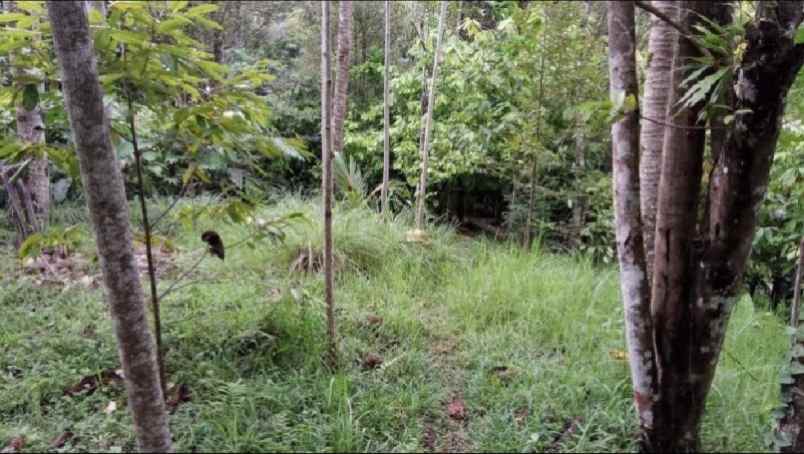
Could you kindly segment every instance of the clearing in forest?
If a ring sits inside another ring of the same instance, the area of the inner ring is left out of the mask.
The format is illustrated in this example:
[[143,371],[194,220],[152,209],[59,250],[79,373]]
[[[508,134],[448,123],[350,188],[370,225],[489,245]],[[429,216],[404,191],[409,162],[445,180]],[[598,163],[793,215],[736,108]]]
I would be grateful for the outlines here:
[[[263,214],[266,218],[293,211],[304,211],[312,221],[292,228],[283,243],[228,248],[225,262],[209,257],[193,274],[194,283],[172,293],[163,303],[162,314],[170,395],[171,427],[179,451],[320,451],[604,451],[633,449],[634,421],[628,367],[624,359],[622,316],[615,268],[584,260],[482,239],[465,240],[446,227],[431,226],[429,244],[404,242],[412,217],[404,213],[394,223],[384,223],[370,210],[338,208],[335,218],[336,296],[341,369],[333,374],[322,364],[326,347],[322,279],[315,267],[297,266],[302,254],[314,258],[321,245],[317,204],[289,197]],[[132,450],[135,443],[118,372],[117,351],[101,292],[79,284],[67,288],[5,266],[0,301],[4,325],[0,334],[0,442],[24,439],[24,450]],[[703,449],[762,451],[771,411],[778,401],[778,373],[787,346],[783,327],[776,316],[759,310],[746,298],[737,305],[703,426]],[[231,244],[244,235],[243,226],[210,226],[201,222],[190,230],[175,223],[165,227],[177,250],[163,259],[171,262],[160,285],[164,288],[203,251],[201,232],[213,227]],[[94,274],[92,260],[86,260],[87,274]]]

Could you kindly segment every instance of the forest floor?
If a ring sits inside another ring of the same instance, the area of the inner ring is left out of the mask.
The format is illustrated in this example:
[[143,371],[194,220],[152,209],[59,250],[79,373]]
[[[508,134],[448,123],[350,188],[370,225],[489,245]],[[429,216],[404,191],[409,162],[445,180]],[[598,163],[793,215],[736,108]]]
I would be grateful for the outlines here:
[[[301,210],[312,221],[290,228],[284,241],[228,248],[225,261],[207,257],[192,274],[192,285],[178,287],[162,303],[172,431],[178,451],[518,451],[618,451],[634,449],[635,425],[615,267],[594,265],[584,258],[554,255],[539,250],[525,251],[506,243],[462,237],[448,227],[432,226],[428,244],[405,242],[406,216],[387,224],[368,209],[339,207],[334,214],[337,263],[336,299],[341,369],[333,373],[323,365],[326,346],[322,277],[316,270],[321,238],[317,205],[290,197],[261,214],[264,218]],[[24,451],[129,451],[135,446],[110,323],[98,284],[97,264],[90,260],[70,268],[69,283],[45,278],[19,264],[6,247],[0,294],[0,449],[21,442]],[[746,297],[737,305],[709,402],[702,433],[705,451],[765,451],[771,412],[778,402],[778,378],[787,343],[780,317],[757,308]],[[175,242],[176,251],[160,253],[164,289],[205,250],[199,234],[212,225],[201,221],[191,229],[169,223],[163,236]],[[245,225],[216,226],[227,245],[247,235]],[[63,223],[83,220],[83,209],[58,215]],[[91,258],[91,241],[79,251]]]

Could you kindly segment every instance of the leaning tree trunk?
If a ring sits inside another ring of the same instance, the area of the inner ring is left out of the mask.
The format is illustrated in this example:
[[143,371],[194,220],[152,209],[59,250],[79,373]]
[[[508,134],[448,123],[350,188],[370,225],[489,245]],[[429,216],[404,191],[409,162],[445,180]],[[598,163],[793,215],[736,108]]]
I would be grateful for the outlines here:
[[112,146],[104,112],[103,97],[98,76],[93,44],[83,0],[48,1],[48,11],[53,30],[55,49],[62,72],[62,86],[78,155],[83,184],[94,230],[113,322],[118,342],[119,355],[125,375],[128,398],[140,450],[151,452],[171,452],[171,440],[162,392],[159,381],[153,339],[148,326],[139,274],[134,258],[129,216],[122,175]]
[[[656,208],[663,143],[665,132],[664,124],[669,123],[668,106],[667,99],[670,87],[671,68],[675,41],[677,37],[676,29],[663,20],[651,15],[650,35],[648,47],[649,59],[645,83],[642,111],[644,116],[655,121],[647,121],[642,124],[640,135],[640,157],[639,166],[641,214],[647,265],[649,279],[652,274],[654,251],[654,239]],[[674,20],[678,20],[678,5],[676,1],[652,1],[655,8]]]
[[709,182],[708,217],[702,243],[705,248],[697,275],[696,300],[701,303],[693,305],[693,324],[692,341],[699,347],[693,351],[691,376],[700,378],[691,383],[694,395],[705,396],[711,385],[731,311],[742,289],[742,280],[757,224],[757,214],[766,192],[773,155],[778,141],[787,93],[804,63],[804,44],[795,44],[790,30],[796,30],[802,22],[804,11],[801,2],[759,2],[757,17],[746,29],[747,48],[728,98],[735,100],[731,110],[737,113],[721,150],[713,150],[713,155],[718,157],[713,174]]
[[390,174],[390,130],[389,81],[390,49],[390,0],[385,0],[384,5],[385,24],[384,35],[384,60],[383,93],[384,127],[383,177],[382,175],[381,201],[381,211],[383,215],[388,214],[388,194]]
[[334,367],[337,363],[337,343],[334,306],[334,286],[332,220],[332,200],[334,191],[332,173],[332,123],[331,119],[332,107],[332,89],[330,47],[329,41],[330,25],[329,19],[330,5],[328,0],[323,0],[321,4],[322,8],[321,41],[321,114],[322,158],[322,195],[324,226],[324,262],[325,296],[329,345],[328,352],[328,361],[330,366]]
[[338,44],[338,66],[334,86],[334,98],[332,108],[332,152],[336,154],[343,152],[344,124],[347,113],[348,90],[350,55],[352,44],[352,0],[341,0],[339,4],[339,20],[337,36]]
[[[639,417],[642,438],[655,429],[652,404],[656,388],[656,371],[653,355],[653,330],[640,215],[638,166],[639,134],[638,111],[624,112],[623,117],[612,125],[613,182],[614,186],[615,228],[626,333],[635,406]],[[634,20],[634,6],[632,2],[610,1],[608,6],[610,91],[612,100],[623,99],[633,96],[634,101],[639,98],[635,55],[636,46]]]
[[424,215],[428,172],[429,150],[432,128],[433,111],[435,108],[435,95],[439,61],[441,56],[443,31],[447,8],[447,2],[442,0],[437,32],[437,38],[432,72],[429,89],[427,105],[427,115],[425,121],[424,135],[421,150],[421,168],[415,223],[418,230],[422,230]]

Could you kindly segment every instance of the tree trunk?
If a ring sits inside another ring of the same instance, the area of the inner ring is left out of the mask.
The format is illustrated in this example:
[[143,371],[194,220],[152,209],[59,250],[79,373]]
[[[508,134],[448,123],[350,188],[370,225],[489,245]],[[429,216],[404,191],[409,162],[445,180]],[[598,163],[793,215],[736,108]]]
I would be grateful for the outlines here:
[[344,124],[347,112],[350,54],[352,43],[352,0],[340,0],[339,5],[339,20],[337,37],[338,45],[338,66],[334,86],[334,100],[332,108],[332,152],[336,154],[343,152]]
[[698,303],[693,308],[694,329],[692,339],[699,348],[693,350],[692,374],[701,378],[693,384],[695,394],[705,396],[712,382],[731,310],[739,295],[746,263],[750,253],[757,222],[757,214],[766,192],[770,169],[780,130],[787,93],[804,63],[804,44],[795,45],[790,31],[798,28],[804,16],[801,2],[760,2],[758,6],[757,19],[746,28],[747,48],[729,97],[735,100],[732,110],[737,114],[724,142],[724,149],[712,153],[718,157],[709,186],[707,229],[701,243],[706,247],[697,275],[701,276],[696,286]]
[[139,273],[134,259],[128,209],[122,175],[111,142],[106,122],[93,45],[83,1],[48,1],[48,11],[53,30],[55,50],[62,72],[62,86],[78,155],[83,184],[94,230],[112,317],[117,338],[119,355],[125,375],[129,406],[132,412],[139,450],[149,452],[171,452],[171,438],[157,368],[153,339],[148,327]]
[[390,173],[390,123],[389,88],[390,42],[390,4],[389,0],[385,0],[384,5],[385,24],[384,35],[384,71],[383,82],[384,130],[383,176],[382,178],[381,201],[381,211],[383,215],[388,215],[388,193]]
[[[536,175],[537,165],[535,153],[531,154],[531,164],[529,174],[529,181],[530,183],[528,205],[525,227],[523,237],[523,245],[527,250],[531,250],[532,244],[532,222],[535,203]],[[539,84],[536,125],[536,140],[542,141],[541,133],[542,111],[544,102],[544,82],[546,53],[547,31],[547,26],[542,31],[542,36],[540,52],[539,77]]]
[[[636,351],[628,331],[632,374],[642,426],[642,450],[680,452],[698,450],[699,426],[722,346],[729,317],[741,287],[741,281],[756,225],[756,215],[767,186],[770,167],[779,132],[785,97],[804,60],[804,45],[794,45],[790,30],[796,30],[804,13],[800,2],[760,2],[758,6],[757,19],[746,27],[746,52],[738,69],[736,82],[727,84],[724,98],[736,116],[730,129],[713,139],[714,170],[711,175],[703,218],[698,222],[698,203],[702,173],[705,127],[697,121],[701,105],[681,109],[665,129],[657,206],[651,316],[642,316],[633,321],[626,310],[626,330],[653,325],[652,335],[640,341],[646,346],[653,339],[653,350]],[[689,31],[702,17],[721,24],[730,21],[729,2],[700,2],[683,3],[681,26]],[[684,66],[701,51],[696,44],[682,37],[676,46],[668,105],[673,106],[682,94],[679,84],[691,71]],[[621,234],[622,207],[616,205],[618,248],[622,269],[621,280],[626,307],[634,296],[627,291],[634,278],[627,273],[621,251],[635,245],[634,239],[641,235],[638,217],[628,224],[629,235]],[[609,2],[610,50],[613,54],[625,33],[615,28],[619,24],[633,25],[615,16],[626,2]],[[639,375],[636,370],[640,358],[648,362],[655,359],[656,373]],[[651,395],[640,397],[638,379],[656,379]],[[619,191],[621,181],[615,154],[615,200],[626,199]],[[712,126],[725,124],[721,114],[709,119]],[[618,65],[612,62],[612,87]],[[613,135],[616,150],[617,132],[615,124]],[[643,279],[644,270],[638,270],[639,280]],[[646,414],[653,424],[645,425]],[[639,190],[634,180],[632,190]]]
[[329,343],[328,362],[333,368],[337,362],[337,344],[334,307],[333,246],[332,229],[332,200],[334,191],[332,173],[332,123],[331,119],[332,107],[332,85],[329,35],[330,31],[329,8],[330,4],[328,0],[323,0],[321,3],[322,9],[321,40],[321,113],[322,157],[322,197],[324,224],[324,263],[325,297],[327,316],[328,338]]
[[[645,83],[642,111],[644,116],[665,123],[670,123],[667,98],[670,88],[671,69],[674,47],[677,37],[677,31],[666,22],[652,15],[648,48],[649,59]],[[654,251],[654,237],[656,214],[656,208],[665,126],[657,122],[645,121],[640,132],[640,150],[639,173],[641,213],[648,274],[649,280],[652,274]],[[676,1],[652,1],[655,8],[674,20],[678,20],[678,5]]]
[[[787,440],[781,444],[777,443],[777,449],[781,452],[804,452],[804,411],[804,374],[791,374],[792,383],[782,383],[782,389],[783,409],[785,413],[780,419],[776,428],[777,439]],[[800,308],[802,292],[802,275],[804,271],[804,236],[799,243],[799,257],[794,289],[794,299],[791,305],[791,317],[790,326],[797,332],[792,338],[790,361],[791,369],[804,367],[803,359],[799,354],[795,353],[797,349],[804,348],[804,336],[798,334],[800,318]]]
[[[22,179],[24,185],[30,194],[35,216],[35,231],[40,231],[46,228],[48,221],[50,201],[50,193],[48,163],[48,158],[34,158]],[[21,104],[16,107],[17,130],[18,136],[22,142],[32,144],[43,144],[45,140],[45,130],[40,108],[36,106],[33,110],[27,110]]]
[[[578,192],[574,199],[573,208],[571,234],[572,242],[576,248],[580,246],[581,242],[581,233],[585,223],[586,205],[586,196],[582,187]],[[575,137],[575,151],[574,174],[576,185],[580,186],[581,182],[586,170],[585,149],[585,142],[583,133],[580,124]]]
[[426,193],[428,172],[429,148],[431,139],[433,111],[435,107],[435,102],[436,86],[438,74],[438,65],[441,57],[442,39],[445,17],[446,19],[447,2],[442,0],[438,25],[436,47],[434,54],[433,68],[430,82],[427,105],[427,113],[425,124],[424,136],[421,151],[422,160],[416,214],[416,228],[421,230],[423,225],[426,197]]
[[[0,166],[0,171],[3,183],[7,191],[9,203],[9,217],[17,232],[15,243],[18,248],[31,234],[42,231],[47,227],[49,214],[50,196],[48,162],[46,158],[33,158],[18,178],[11,182],[11,177],[17,172],[18,166]],[[18,102],[16,108],[16,120],[17,136],[23,144],[41,144],[45,142],[45,130],[40,106],[36,105],[30,110],[23,106],[22,102]],[[14,12],[16,3],[10,1],[5,4],[3,9]],[[23,84],[18,84],[16,88],[20,93],[17,99],[22,99],[21,92],[27,87]],[[32,88],[41,93],[41,88],[33,84]]]
[[[652,404],[656,391],[656,371],[653,353],[653,331],[650,311],[649,284],[647,277],[640,214],[638,176],[639,125],[638,112],[633,109],[612,125],[613,185],[615,213],[615,227],[621,286],[621,292],[624,308],[626,335],[635,406],[638,413],[642,438],[655,428]],[[609,63],[611,99],[616,100],[632,96],[637,100],[638,88],[635,54],[634,6],[632,2],[610,1],[608,7]]]

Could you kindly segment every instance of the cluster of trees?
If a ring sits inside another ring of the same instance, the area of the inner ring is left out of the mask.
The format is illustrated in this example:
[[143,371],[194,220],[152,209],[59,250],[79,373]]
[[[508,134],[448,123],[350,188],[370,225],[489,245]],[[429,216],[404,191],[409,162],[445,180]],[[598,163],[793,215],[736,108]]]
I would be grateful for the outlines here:
[[[635,404],[640,422],[643,450],[694,451],[698,446],[698,428],[732,308],[743,290],[744,279],[777,292],[794,268],[797,237],[804,228],[804,134],[799,121],[785,120],[785,101],[793,100],[790,112],[800,114],[804,102],[797,76],[804,59],[803,7],[799,2],[658,1],[570,2],[341,2],[205,2],[5,2],[1,19],[3,84],[0,93],[0,175],[17,247],[24,252],[46,239],[50,198],[84,197],[90,212],[141,450],[170,451],[170,439],[165,412],[159,325],[159,298],[150,250],[153,227],[166,213],[150,221],[145,197],[155,194],[185,195],[207,190],[238,195],[216,212],[235,222],[245,217],[249,198],[271,187],[296,185],[323,193],[324,267],[331,365],[337,364],[331,224],[335,198],[374,204],[385,213],[415,204],[415,238],[423,237],[428,213],[503,234],[529,247],[537,234],[556,246],[619,262]],[[134,253],[126,193],[137,194],[148,255],[155,337],[150,333]],[[307,149],[320,150],[321,167],[304,164],[314,156]],[[794,446],[796,432],[782,439]],[[71,183],[80,174],[81,190]]]

